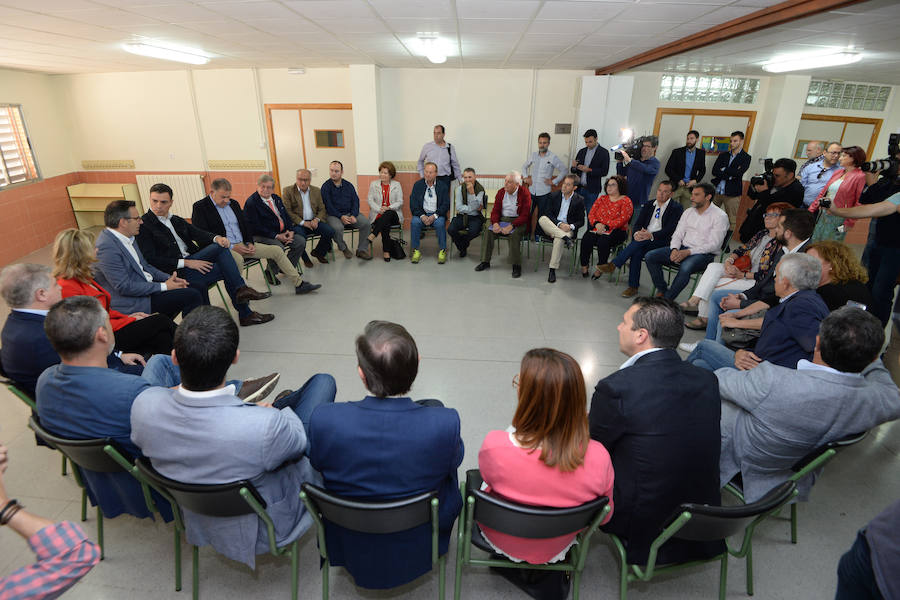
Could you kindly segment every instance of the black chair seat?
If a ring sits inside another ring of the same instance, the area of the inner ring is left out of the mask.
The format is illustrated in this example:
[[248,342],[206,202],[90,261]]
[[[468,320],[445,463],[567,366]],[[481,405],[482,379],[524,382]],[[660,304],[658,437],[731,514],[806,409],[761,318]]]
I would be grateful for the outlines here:
[[850,435],[840,439],[829,442],[814,449],[798,461],[791,467],[794,472],[799,472],[817,458],[824,452],[830,449],[837,450],[857,443],[861,441],[868,435],[868,430],[864,432]]

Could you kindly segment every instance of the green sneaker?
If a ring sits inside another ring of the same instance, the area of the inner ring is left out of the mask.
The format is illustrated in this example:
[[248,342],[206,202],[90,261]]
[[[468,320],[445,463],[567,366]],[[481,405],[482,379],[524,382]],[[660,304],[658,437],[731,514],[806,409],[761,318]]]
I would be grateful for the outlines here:
[[421,258],[421,252],[417,249],[415,249],[412,254],[411,261],[414,264],[419,263],[419,262]]
[[441,250],[439,251],[438,260],[438,264],[445,264],[447,255],[445,250]]

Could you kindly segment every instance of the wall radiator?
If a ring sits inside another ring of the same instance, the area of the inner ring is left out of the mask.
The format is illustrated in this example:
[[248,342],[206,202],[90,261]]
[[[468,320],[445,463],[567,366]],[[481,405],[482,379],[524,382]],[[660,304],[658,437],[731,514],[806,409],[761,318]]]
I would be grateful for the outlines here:
[[164,183],[173,189],[173,205],[171,212],[186,219],[191,219],[193,203],[202,198],[208,194],[201,175],[196,173],[190,174],[183,174],[174,173],[168,174],[137,175],[136,179],[144,209],[148,211],[150,206],[149,195],[149,188],[156,183]]

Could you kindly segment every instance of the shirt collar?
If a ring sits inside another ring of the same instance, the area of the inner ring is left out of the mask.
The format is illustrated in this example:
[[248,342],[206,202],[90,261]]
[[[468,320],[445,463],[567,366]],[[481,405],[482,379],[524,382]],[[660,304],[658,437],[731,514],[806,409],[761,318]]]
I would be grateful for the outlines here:
[[782,298],[780,298],[779,303],[783,303],[788,300],[793,296],[797,294],[799,290],[798,290]]
[[116,230],[111,228],[107,228],[113,235],[123,243],[130,245],[133,245],[134,239],[133,237],[128,237],[124,235]]
[[204,391],[193,391],[185,389],[181,384],[177,389],[177,395],[180,399],[181,403],[193,406],[203,406],[236,405],[243,403],[236,395],[234,385],[230,384],[220,388]]
[[806,359],[800,359],[797,364],[797,370],[815,370],[827,372],[846,376],[859,378],[862,377],[862,373],[854,373],[842,372],[826,365],[822,365],[809,361]]
[[309,187],[305,192],[301,190],[300,190],[299,186],[296,186],[296,183],[295,185],[299,193],[304,195],[309,194]]
[[671,197],[667,200],[661,205],[657,202],[654,202],[661,213],[664,212],[667,207],[668,203],[671,201]]
[[17,308],[13,308],[12,311],[23,313],[33,314],[37,315],[46,316],[50,312],[46,309],[39,309]]
[[809,240],[809,238],[808,238],[804,240],[799,244],[792,249],[786,249],[785,254],[788,254],[797,253],[801,247],[802,248]]
[[629,358],[620,366],[619,370],[622,370],[631,366],[640,358],[645,355],[661,350],[664,348],[655,347],[637,353],[633,355]]

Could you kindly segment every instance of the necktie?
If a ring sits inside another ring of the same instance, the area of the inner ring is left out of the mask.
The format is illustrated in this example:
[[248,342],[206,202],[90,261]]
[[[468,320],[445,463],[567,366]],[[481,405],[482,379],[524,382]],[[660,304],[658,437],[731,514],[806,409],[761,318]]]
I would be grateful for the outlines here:
[[277,210],[271,197],[270,197],[264,201],[275,215],[278,220],[279,224],[279,232],[284,231],[284,224],[282,218],[281,218],[278,210]]

